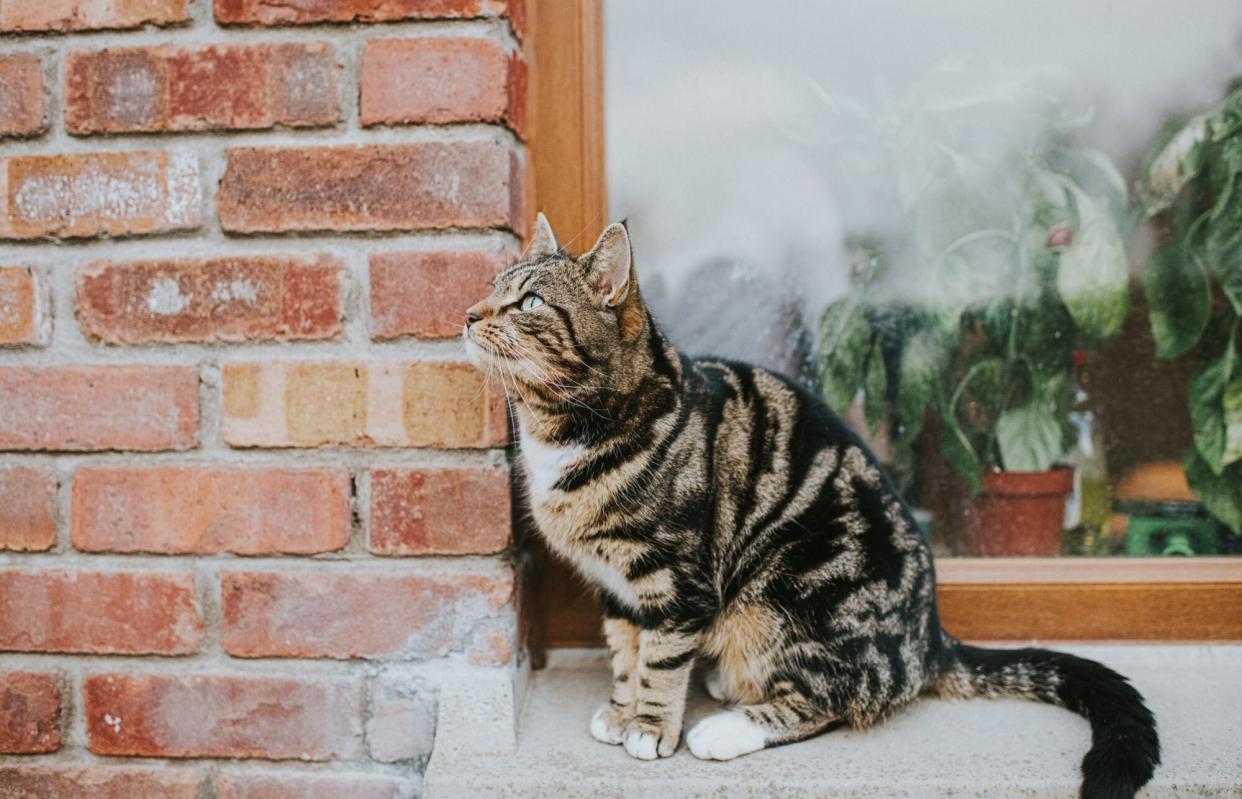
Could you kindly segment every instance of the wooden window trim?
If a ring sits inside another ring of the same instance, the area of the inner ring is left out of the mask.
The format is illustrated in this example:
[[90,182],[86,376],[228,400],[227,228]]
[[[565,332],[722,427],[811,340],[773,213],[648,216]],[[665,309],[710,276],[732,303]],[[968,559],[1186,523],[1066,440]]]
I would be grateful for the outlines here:
[[[943,624],[957,637],[968,640],[1242,641],[1242,558],[986,558],[950,558],[937,561],[938,597]],[[603,17],[601,0],[528,0],[530,65],[530,216],[542,209],[575,249],[589,245],[607,222],[604,149]],[[530,564],[531,615],[529,643],[538,665],[543,647],[601,646],[597,606],[566,565],[553,559],[529,531],[518,531]]]

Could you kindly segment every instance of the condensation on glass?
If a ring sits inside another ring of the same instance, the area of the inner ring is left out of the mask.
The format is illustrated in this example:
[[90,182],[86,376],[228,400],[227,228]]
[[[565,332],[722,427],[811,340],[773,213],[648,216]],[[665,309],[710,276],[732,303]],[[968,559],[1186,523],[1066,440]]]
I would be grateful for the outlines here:
[[939,553],[959,555],[1210,555],[1242,552],[1242,381],[1242,78],[1242,6],[1223,0],[1206,0],[1190,15],[1160,0],[1139,0],[1124,9],[1059,0],[765,4],[732,0],[608,0],[605,5],[607,158],[610,212],[629,219],[644,293],[673,339],[688,352],[746,359],[790,374],[818,391],[870,442],[925,520]]

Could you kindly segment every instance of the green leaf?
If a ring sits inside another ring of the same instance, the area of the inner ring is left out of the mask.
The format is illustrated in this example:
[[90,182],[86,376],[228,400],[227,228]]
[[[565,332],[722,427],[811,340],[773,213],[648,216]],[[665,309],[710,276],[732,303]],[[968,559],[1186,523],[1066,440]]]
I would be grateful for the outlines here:
[[1226,466],[1242,461],[1242,377],[1234,377],[1227,385],[1224,392],[1222,402],[1225,431],[1225,448],[1221,463]]
[[1210,513],[1237,533],[1242,531],[1242,463],[1236,463],[1219,474],[1212,469],[1195,447],[1189,447],[1184,455],[1183,462],[1188,483],[1200,500]]
[[1025,354],[1041,374],[1050,374],[1063,369],[1069,363],[1076,343],[1075,324],[1067,309],[1054,295],[1044,294],[1023,314],[1018,332],[1018,351]]
[[1052,159],[1058,169],[1068,176],[1088,195],[1107,199],[1106,208],[1118,223],[1125,218],[1128,205],[1128,194],[1125,180],[1110,159],[1100,151],[1086,148],[1074,148],[1056,152]]
[[1044,471],[1050,469],[1053,463],[1062,452],[1062,428],[1045,403],[1035,401],[1004,412],[997,421],[997,440],[1004,468],[1008,471]]
[[941,451],[944,458],[964,481],[972,494],[977,494],[982,487],[982,465],[957,421],[942,412],[941,417],[944,423],[941,438]]
[[1211,291],[1206,272],[1199,260],[1183,247],[1174,246],[1164,249],[1151,258],[1143,272],[1143,287],[1149,306],[1149,318],[1158,357],[1168,359],[1179,357],[1191,349],[1199,339],[1208,324],[1211,307]]
[[886,367],[880,346],[875,346],[872,351],[867,366],[864,381],[864,414],[870,434],[875,435],[885,418],[886,380]]
[[1238,367],[1237,353],[1230,341],[1219,357],[1203,364],[1190,381],[1190,410],[1196,450],[1214,474],[1220,475],[1226,466],[1242,458],[1242,399],[1239,395],[1242,389],[1235,384],[1242,383],[1242,376],[1234,377]]
[[1208,143],[1211,121],[1211,113],[1205,113],[1192,118],[1176,129],[1161,132],[1166,142],[1144,170],[1140,188],[1148,214],[1154,215],[1168,208],[1188,182],[1198,174],[1207,160]]
[[933,330],[922,330],[907,341],[902,354],[897,402],[897,408],[902,424],[901,438],[909,440],[918,435],[922,428],[926,406],[931,401],[936,383],[946,367],[944,350]]
[[1233,190],[1219,196],[1208,223],[1205,241],[1207,258],[1235,312],[1242,315],[1242,187],[1238,187],[1238,181],[1230,181]]
[[1101,340],[1114,335],[1120,328],[1128,311],[1129,297],[1127,261],[1120,234],[1110,215],[1100,209],[1099,202],[1074,188],[1079,214],[1079,227],[1071,244],[1062,251],[1058,267],[1057,288],[1062,299],[1081,332],[1090,339]]
[[821,319],[821,367],[822,393],[829,406],[842,413],[849,407],[863,381],[863,371],[871,339],[871,330],[860,308],[853,298],[846,297],[830,305]]

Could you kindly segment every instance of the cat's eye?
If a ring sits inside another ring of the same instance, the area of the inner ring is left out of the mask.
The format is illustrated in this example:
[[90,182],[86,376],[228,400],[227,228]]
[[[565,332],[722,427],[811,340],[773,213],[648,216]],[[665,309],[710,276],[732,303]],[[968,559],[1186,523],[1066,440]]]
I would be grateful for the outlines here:
[[544,300],[536,294],[527,294],[521,301],[518,308],[522,311],[529,311],[538,308],[544,304]]

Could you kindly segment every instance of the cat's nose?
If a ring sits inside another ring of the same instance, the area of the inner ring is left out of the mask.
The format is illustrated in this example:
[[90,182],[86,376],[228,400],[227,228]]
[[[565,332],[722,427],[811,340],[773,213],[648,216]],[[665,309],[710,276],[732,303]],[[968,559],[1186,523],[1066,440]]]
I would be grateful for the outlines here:
[[466,311],[467,326],[482,319],[480,315],[474,308],[471,308]]

